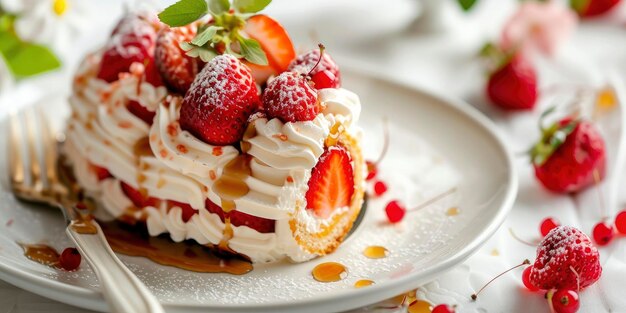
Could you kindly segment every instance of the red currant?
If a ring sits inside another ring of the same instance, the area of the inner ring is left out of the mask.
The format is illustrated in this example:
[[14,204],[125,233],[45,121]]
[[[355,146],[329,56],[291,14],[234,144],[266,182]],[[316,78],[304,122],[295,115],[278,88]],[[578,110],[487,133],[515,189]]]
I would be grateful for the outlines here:
[[374,185],[374,192],[376,196],[381,196],[385,193],[386,193],[388,189],[385,183],[381,181],[377,181]]
[[593,237],[597,244],[601,246],[606,245],[611,242],[614,236],[614,231],[613,226],[605,222],[601,222],[597,224],[596,224],[592,231]]
[[439,304],[432,309],[431,313],[455,313],[455,311],[454,307],[444,304]]
[[62,268],[67,271],[72,271],[78,268],[81,262],[81,256],[76,248],[67,248],[63,250],[63,251],[59,259],[59,263]]
[[530,276],[531,266],[529,266],[525,268],[522,274],[522,281],[525,287],[530,291],[538,291],[539,289],[533,285],[532,284],[530,281]]
[[615,219],[615,226],[618,232],[622,234],[626,234],[626,210],[619,212]]
[[576,291],[564,289],[556,290],[551,299],[553,308],[556,313],[573,313],[577,312],[580,306],[579,297]]
[[314,84],[315,89],[334,88],[338,87],[337,86],[336,76],[331,72],[329,70],[325,70],[317,73],[313,75],[311,79],[314,82],[315,86]]
[[371,161],[366,161],[366,165],[368,173],[367,174],[366,180],[368,180],[368,181],[374,178],[377,174],[377,164]]
[[390,223],[397,223],[401,221],[404,217],[406,212],[406,210],[398,201],[394,200],[390,202],[389,202],[385,208],[385,211],[388,219]]
[[545,219],[541,222],[540,229],[540,231],[541,235],[545,237],[550,231],[560,225],[559,221],[554,218],[550,217]]

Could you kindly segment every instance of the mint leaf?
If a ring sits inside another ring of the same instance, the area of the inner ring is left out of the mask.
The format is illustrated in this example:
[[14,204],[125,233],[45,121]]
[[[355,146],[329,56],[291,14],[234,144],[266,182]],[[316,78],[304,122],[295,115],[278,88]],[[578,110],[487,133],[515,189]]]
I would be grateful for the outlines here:
[[198,46],[202,46],[204,45],[216,35],[217,31],[223,29],[223,27],[213,26],[213,25],[208,27],[198,34],[195,37],[191,42],[194,45]]
[[15,34],[8,32],[0,32],[0,53],[4,58],[9,68],[14,75],[19,78],[27,77],[48,71],[59,67],[61,64],[55,55],[47,48],[43,46],[20,41]]
[[241,53],[244,58],[250,62],[260,65],[267,65],[268,63],[267,57],[265,53],[261,47],[258,41],[241,37],[238,38],[241,48]]
[[234,5],[238,12],[243,13],[255,13],[260,11],[270,4],[272,0],[234,0]]
[[195,21],[206,14],[208,11],[208,7],[205,0],[179,0],[178,2],[168,7],[162,12],[158,16],[161,21],[162,22],[172,27],[184,26]]
[[474,6],[477,1],[478,0],[458,0],[459,5],[461,6],[464,11],[468,11]]
[[200,58],[204,62],[208,62],[218,54],[213,50],[206,47],[201,46],[197,46],[191,43],[181,42],[179,47],[185,51],[188,56],[196,58]]
[[229,0],[209,0],[209,8],[210,12],[214,15],[218,15],[222,13],[227,12],[230,10],[230,4]]

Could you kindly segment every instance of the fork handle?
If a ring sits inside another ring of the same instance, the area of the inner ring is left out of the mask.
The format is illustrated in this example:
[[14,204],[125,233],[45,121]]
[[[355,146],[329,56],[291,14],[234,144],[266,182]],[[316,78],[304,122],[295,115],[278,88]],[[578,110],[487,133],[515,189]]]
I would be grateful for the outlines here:
[[156,298],[147,288],[119,259],[114,253],[106,240],[100,227],[96,221],[90,221],[97,230],[97,234],[82,234],[75,231],[71,225],[66,228],[66,232],[75,243],[83,258],[86,259],[98,278],[101,285],[103,296],[108,303],[112,312],[145,313],[160,313],[164,312],[162,307]]

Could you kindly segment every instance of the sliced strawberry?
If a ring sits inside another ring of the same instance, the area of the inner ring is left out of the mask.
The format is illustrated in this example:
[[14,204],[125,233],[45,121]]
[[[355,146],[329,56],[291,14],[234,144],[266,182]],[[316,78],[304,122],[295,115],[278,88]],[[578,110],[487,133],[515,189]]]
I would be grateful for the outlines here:
[[184,50],[180,47],[180,42],[189,42],[196,36],[197,28],[195,24],[191,24],[183,27],[169,28],[164,29],[158,34],[155,51],[155,56],[158,69],[169,87],[183,94],[189,89],[195,77],[204,65],[200,58],[195,58],[188,56]]
[[249,64],[256,80],[261,83],[267,80],[268,77],[273,74],[276,75],[286,70],[291,62],[296,56],[294,47],[289,36],[283,27],[275,20],[265,15],[256,15],[248,19],[243,30],[249,37],[258,41],[265,52],[267,56],[269,65],[265,66],[253,65]]
[[180,112],[180,122],[182,129],[188,131],[198,138],[212,145],[229,145],[238,142],[242,137],[247,125],[248,117],[258,109],[260,101],[257,92],[257,87],[247,66],[231,55],[219,55],[211,60],[196,77],[192,85],[183,99]]
[[121,182],[121,186],[124,193],[133,203],[137,208],[142,208],[147,206],[151,206],[155,207],[159,204],[159,199],[153,197],[149,197],[149,196],[136,189],[122,181]]
[[[235,226],[246,226],[256,230],[261,233],[275,233],[275,220],[268,219],[254,216],[235,210],[229,213],[230,219],[231,224]],[[207,199],[205,203],[206,209],[210,212],[218,215],[224,223],[225,214],[220,206]]]
[[178,202],[173,200],[168,200],[168,204],[170,208],[176,206],[181,208],[182,210],[182,218],[185,223],[187,223],[193,216],[194,215],[198,213],[195,209],[192,208],[189,204],[185,203]]
[[112,82],[118,79],[119,73],[128,72],[132,63],[138,62],[143,64],[152,57],[154,48],[154,43],[156,36],[154,26],[142,18],[134,15],[122,19],[114,31],[107,45],[104,53],[102,57],[100,68],[96,76],[108,82]]
[[313,211],[315,215],[321,218],[328,218],[335,209],[345,207],[350,205],[352,196],[354,192],[354,179],[353,170],[351,164],[351,159],[345,148],[338,146],[332,146],[325,151],[321,156],[317,164],[312,171],[308,186],[309,188],[306,194],[307,208]]
[[95,173],[98,178],[98,181],[101,181],[106,179],[112,177],[111,173],[105,168],[91,163],[89,163],[89,168]]

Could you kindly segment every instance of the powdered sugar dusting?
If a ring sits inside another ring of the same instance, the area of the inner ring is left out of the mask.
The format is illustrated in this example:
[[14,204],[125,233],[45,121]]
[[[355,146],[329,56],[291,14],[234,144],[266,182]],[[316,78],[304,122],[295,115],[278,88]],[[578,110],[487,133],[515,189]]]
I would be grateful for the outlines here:
[[263,98],[264,105],[270,117],[278,117],[286,122],[291,122],[309,120],[313,120],[319,111],[317,100],[318,96],[316,91],[308,85],[304,78],[295,72],[284,72],[269,83],[264,93]]
[[204,64],[198,59],[187,56],[185,52],[180,47],[180,43],[186,41],[191,41],[197,32],[197,28],[195,24],[191,24],[184,27],[165,29],[159,33],[155,50],[155,58],[160,72],[168,84],[172,87],[183,93],[187,91],[192,83],[195,77]]
[[602,271],[599,261],[599,254],[597,248],[593,245],[588,236],[576,228],[569,226],[559,226],[550,231],[537,248],[537,258],[531,270],[531,281],[534,285],[543,289],[562,288],[569,288],[575,290],[578,288],[578,281],[577,274],[580,275],[580,288],[586,287],[592,284],[599,279]]
[[320,51],[316,49],[300,55],[289,64],[289,69],[297,72],[307,74],[310,70],[312,75],[327,70],[333,73],[338,79],[340,75],[338,66],[328,53],[324,53],[323,57],[319,64],[315,67],[320,57]]
[[255,84],[249,70],[238,60],[234,56],[226,55],[220,55],[211,60],[195,78],[186,97],[191,94],[196,100],[196,102],[205,105],[214,105],[221,109],[225,109],[224,104],[234,95],[239,94],[246,95]]
[[154,44],[156,37],[156,33],[154,27],[148,22],[149,17],[141,15],[129,14],[119,22],[107,44],[105,49],[108,51],[114,51],[121,56],[125,58],[131,58],[138,55],[142,56],[146,51],[141,47],[149,47]]

